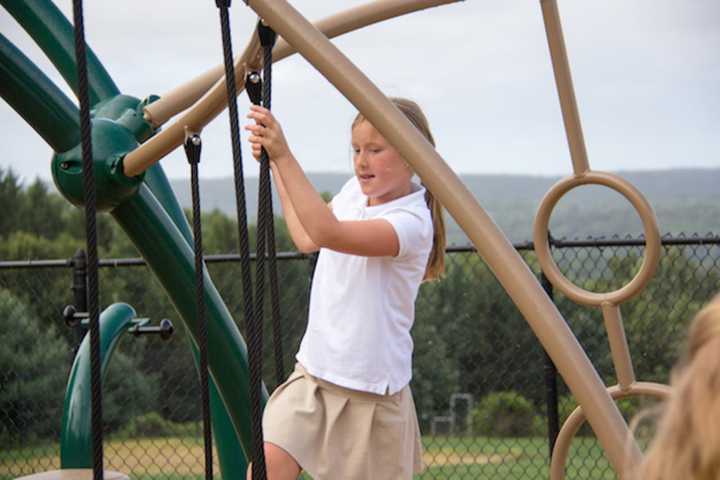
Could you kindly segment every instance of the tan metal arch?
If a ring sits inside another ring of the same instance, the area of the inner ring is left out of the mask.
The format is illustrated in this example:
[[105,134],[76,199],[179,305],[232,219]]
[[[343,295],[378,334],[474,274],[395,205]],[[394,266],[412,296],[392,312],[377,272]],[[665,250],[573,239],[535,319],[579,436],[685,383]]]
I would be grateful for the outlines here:
[[[372,2],[352,8],[314,23],[316,28],[322,32],[329,38],[333,38],[379,22],[417,11],[446,4],[458,2],[463,0],[386,0]],[[165,94],[157,101],[149,105],[145,109],[146,120],[156,127],[161,126],[172,117],[190,107],[206,93],[215,83],[224,78],[224,65],[219,65],[185,84]],[[277,43],[273,50],[273,62],[277,62],[297,52],[283,38],[278,38]],[[259,58],[255,58],[255,63],[259,63]],[[253,39],[257,35],[253,31]],[[244,86],[239,84],[239,89]]]
[[[585,415],[582,406],[578,406],[567,418],[560,431],[553,452],[550,469],[550,478],[553,480],[564,480],[566,460],[568,456],[571,441],[577,433],[585,420]],[[618,400],[638,396],[646,396],[653,397],[660,401],[667,399],[671,392],[671,388],[666,385],[649,382],[635,382],[631,388],[623,389],[618,386],[608,387],[608,392],[614,400]]]
[[[513,300],[549,354],[579,403],[615,470],[621,473],[624,467],[638,463],[642,455],[634,442],[626,443],[630,436],[627,426],[594,368],[555,306],[544,293],[531,271],[471,194],[434,149],[372,83],[314,27],[284,0],[250,0],[249,5],[288,43],[276,46],[274,61],[296,49],[358,109],[408,161],[463,229]],[[556,0],[540,0],[574,171],[573,184],[587,183],[587,178],[605,175],[590,171],[565,48]],[[186,128],[197,132],[225,107],[224,89],[217,83],[194,108],[171,127],[125,158],[125,172],[130,175],[137,174],[182,143]],[[635,382],[616,297],[604,296],[600,303],[611,338],[613,357],[620,380],[618,388],[623,392],[634,392],[640,385]],[[366,19],[352,27],[349,18],[331,27],[330,22],[318,25],[329,35],[360,28],[363,24],[450,1],[395,0],[387,2],[375,2],[373,8],[388,8],[383,15],[366,12]],[[238,82],[242,81],[247,70],[259,67],[259,49],[254,37],[235,65]],[[636,293],[650,276],[659,251],[655,235],[649,235],[646,267],[637,281],[622,291]],[[195,90],[183,93],[174,108],[178,110],[193,102],[214,80],[216,72],[207,74],[193,86]],[[658,230],[651,209],[644,207],[644,198],[633,193],[628,197],[639,209],[647,233]],[[613,188],[621,183],[605,184]],[[549,212],[542,222],[549,221]]]
[[569,387],[586,412],[588,419],[615,470],[620,471],[627,461],[634,465],[642,457],[637,445],[624,449],[629,432],[626,424],[587,357],[555,306],[541,288],[537,280],[506,238],[455,174],[433,148],[365,75],[360,71],[331,43],[290,5],[282,0],[250,0],[249,4],[269,25],[292,45],[352,103],[408,161],[465,232],[515,303],[555,363]]
[[[146,107],[145,112],[146,119],[155,126],[161,125],[171,117],[192,105],[202,96],[201,100],[189,111],[169,127],[150,139],[123,159],[123,171],[128,177],[138,175],[178,147],[184,142],[186,131],[199,132],[227,106],[227,97],[224,82],[224,67],[219,66],[198,77],[194,80],[168,93],[165,100],[161,99]],[[318,22],[316,28],[330,38],[385,20],[416,11],[456,2],[462,0],[391,0],[387,1],[376,1],[353,8]],[[244,79],[247,72],[261,68],[260,47],[255,31],[242,54],[234,62],[237,93],[241,93],[244,87]],[[273,51],[273,63],[297,52],[285,39],[280,39]]]

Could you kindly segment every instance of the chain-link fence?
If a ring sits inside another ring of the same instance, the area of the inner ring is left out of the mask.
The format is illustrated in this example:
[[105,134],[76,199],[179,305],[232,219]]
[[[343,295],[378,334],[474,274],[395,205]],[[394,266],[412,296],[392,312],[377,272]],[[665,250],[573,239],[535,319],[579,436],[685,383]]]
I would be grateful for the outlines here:
[[[414,371],[412,386],[425,447],[426,479],[548,479],[550,448],[559,426],[576,405],[528,325],[485,264],[471,248],[449,248],[446,275],[443,281],[422,285],[416,309]],[[101,306],[123,301],[133,306],[140,317],[149,317],[156,323],[166,316],[174,321],[176,332],[168,341],[155,336],[124,335],[113,355],[103,388],[105,466],[139,479],[201,479],[204,471],[199,381],[186,334],[169,299],[141,260],[114,260],[101,262]],[[74,301],[71,286],[82,289],[82,265],[77,258],[63,261],[0,262],[0,480],[60,468],[60,429],[68,372],[83,332],[81,326],[66,327],[60,311]],[[666,382],[691,316],[720,288],[720,237],[684,237],[664,238],[660,265],[654,279],[641,294],[621,307],[637,380]],[[642,261],[643,241],[636,239],[552,241],[552,252],[563,273],[576,284],[593,291],[610,291],[630,281]],[[282,254],[278,263],[283,320],[282,335],[285,374],[289,373],[305,325],[312,258],[294,254]],[[600,312],[576,305],[559,293],[549,292],[607,385],[616,383]],[[591,431],[585,427],[572,442],[566,476],[572,479],[616,479]],[[243,333],[239,264],[235,256],[208,257],[211,275]],[[265,378],[270,390],[277,385],[269,319],[265,337]],[[530,244],[515,246],[532,270],[541,276]],[[629,418],[645,405],[640,401],[621,403],[621,411]]]

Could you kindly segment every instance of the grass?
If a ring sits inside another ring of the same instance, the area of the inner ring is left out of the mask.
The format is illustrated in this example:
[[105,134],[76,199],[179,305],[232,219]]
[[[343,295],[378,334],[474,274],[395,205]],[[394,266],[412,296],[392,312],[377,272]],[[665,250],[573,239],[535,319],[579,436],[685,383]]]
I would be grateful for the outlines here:
[[[521,480],[546,479],[549,474],[549,464],[547,452],[547,439],[539,437],[521,438],[462,437],[426,436],[424,440],[426,471],[415,478],[424,480],[465,478]],[[123,472],[138,480],[200,480],[204,478],[203,451],[202,439],[194,437],[162,437],[138,439],[111,439],[106,441],[104,448],[106,468]],[[59,468],[59,447],[56,443],[42,446],[0,451],[0,480],[9,480],[22,475]],[[613,480],[617,479],[595,438],[578,437],[573,442],[567,467],[567,478],[582,480]],[[219,469],[216,465],[214,470],[219,478]]]

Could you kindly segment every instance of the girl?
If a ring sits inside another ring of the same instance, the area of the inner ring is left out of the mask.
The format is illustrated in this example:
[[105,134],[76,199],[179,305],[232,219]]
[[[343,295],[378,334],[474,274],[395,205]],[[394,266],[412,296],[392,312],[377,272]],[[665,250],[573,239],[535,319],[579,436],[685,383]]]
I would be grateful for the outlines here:
[[720,295],[718,295],[696,315],[690,328],[685,358],[674,371],[672,381],[673,390],[658,424],[657,432],[638,471],[631,478],[641,480],[717,480],[720,475]]
[[[307,253],[320,250],[311,292],[308,326],[299,349],[295,371],[273,393],[266,406],[263,422],[268,479],[273,480],[295,479],[303,469],[317,480],[386,480],[409,479],[422,469],[422,450],[417,419],[410,389],[412,346],[410,331],[414,320],[414,304],[421,281],[437,279],[444,270],[445,233],[441,207],[428,190],[413,182],[413,173],[408,164],[363,116],[358,114],[351,127],[354,175],[327,206],[312,186],[288,146],[279,123],[267,109],[253,106],[248,116],[256,123],[246,126],[254,157],[259,158],[262,146],[267,152],[289,232],[299,251]],[[434,146],[427,120],[418,105],[404,98],[391,100]]]

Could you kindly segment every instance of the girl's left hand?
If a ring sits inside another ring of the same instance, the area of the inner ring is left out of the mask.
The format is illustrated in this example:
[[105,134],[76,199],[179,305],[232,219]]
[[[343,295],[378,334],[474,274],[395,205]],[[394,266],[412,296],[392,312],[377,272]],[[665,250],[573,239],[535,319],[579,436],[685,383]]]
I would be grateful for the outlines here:
[[248,139],[251,145],[253,156],[259,161],[261,153],[261,148],[264,147],[270,160],[276,163],[291,155],[290,150],[280,125],[269,110],[260,106],[252,105],[247,118],[255,120],[255,124],[245,125],[245,130],[249,131],[250,135]]

